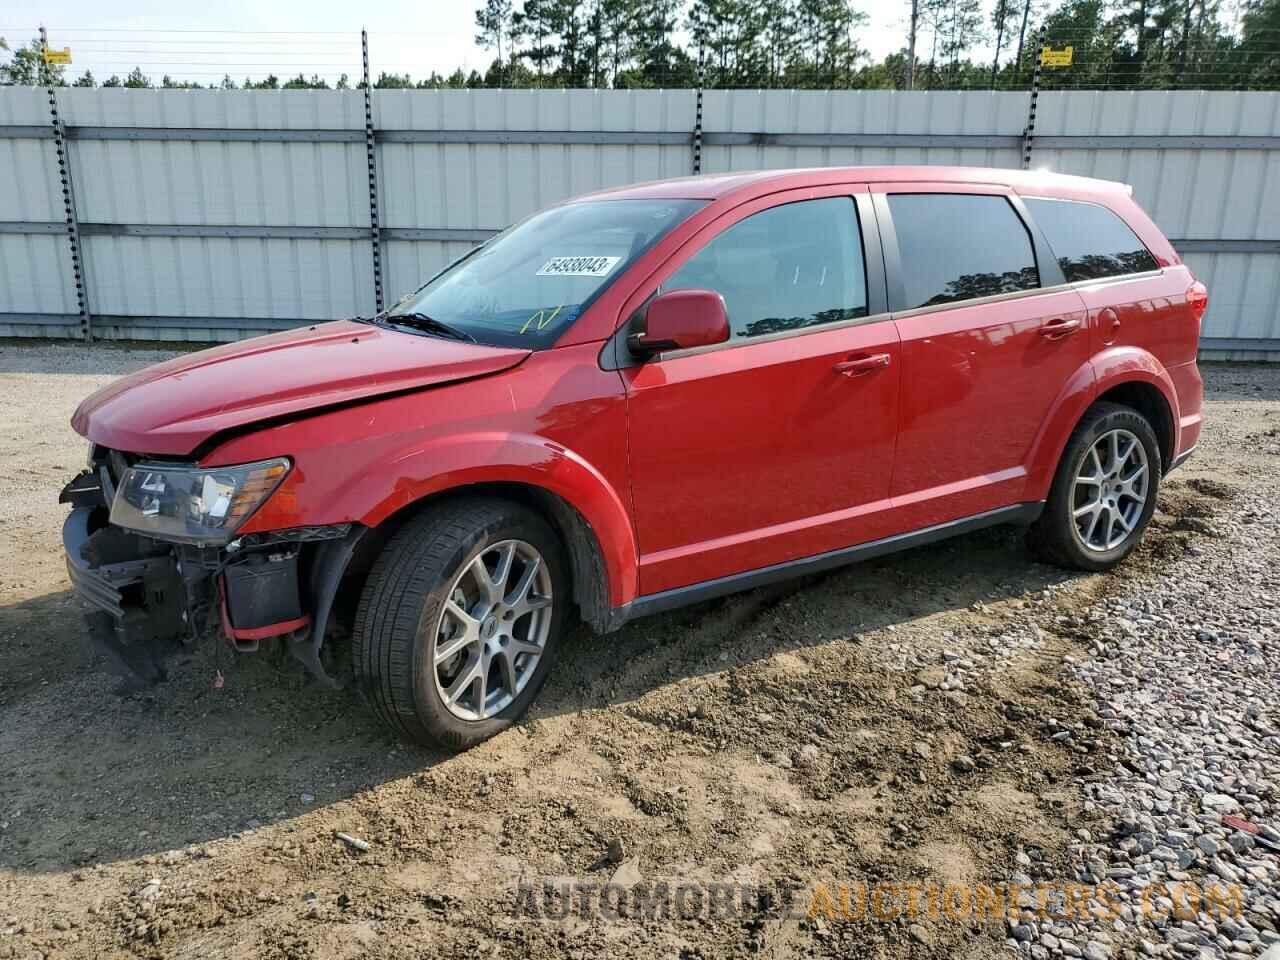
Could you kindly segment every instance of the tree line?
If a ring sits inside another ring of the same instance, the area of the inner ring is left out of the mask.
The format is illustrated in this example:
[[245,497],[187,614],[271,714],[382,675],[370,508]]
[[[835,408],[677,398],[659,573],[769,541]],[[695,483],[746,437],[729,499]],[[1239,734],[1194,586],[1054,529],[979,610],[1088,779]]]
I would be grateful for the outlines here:
[[[164,75],[156,82],[138,66],[124,76],[112,75],[100,82],[89,69],[76,78],[69,80],[65,66],[58,64],[46,64],[41,70],[42,48],[40,38],[33,39],[23,46],[11,50],[5,38],[0,37],[0,52],[10,53],[8,62],[0,65],[0,84],[23,86],[42,85],[49,83],[59,86],[117,88],[214,89],[330,89],[330,83],[314,73],[310,78],[302,75],[282,81],[272,73],[258,82],[247,78],[240,85],[227,74],[219,83],[205,84]],[[333,89],[350,89],[354,87],[347,74],[342,74],[333,85]]]
[[[476,43],[494,56],[487,69],[420,76],[381,72],[372,85],[377,88],[657,88],[704,87],[918,89],[1005,88],[1028,84],[1042,37],[1051,47],[1073,47],[1071,67],[1042,72],[1043,87],[1280,89],[1280,0],[1233,0],[1234,23],[1225,23],[1220,0],[1065,0],[1055,5],[1038,0],[966,0],[899,0],[905,30],[901,48],[876,61],[857,39],[869,17],[847,0],[485,0],[475,14]],[[50,65],[51,81],[73,86],[195,88],[204,85],[163,76],[156,82],[140,69],[100,81],[88,71],[70,80],[61,66]],[[29,85],[41,81],[38,39],[11,51],[0,69],[0,82]],[[228,74],[213,89],[328,89],[326,78],[300,75],[282,80],[274,75],[237,84]],[[344,74],[332,86],[337,89],[360,88]]]

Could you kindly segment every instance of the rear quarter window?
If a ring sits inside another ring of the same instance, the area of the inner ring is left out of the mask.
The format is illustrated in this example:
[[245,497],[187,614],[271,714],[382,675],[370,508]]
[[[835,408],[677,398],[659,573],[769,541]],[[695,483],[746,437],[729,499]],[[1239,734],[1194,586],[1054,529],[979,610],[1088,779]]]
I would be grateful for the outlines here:
[[1132,230],[1116,213],[1099,204],[1068,200],[1024,198],[1024,202],[1058,260],[1068,282],[1111,277],[1156,270],[1159,264]]

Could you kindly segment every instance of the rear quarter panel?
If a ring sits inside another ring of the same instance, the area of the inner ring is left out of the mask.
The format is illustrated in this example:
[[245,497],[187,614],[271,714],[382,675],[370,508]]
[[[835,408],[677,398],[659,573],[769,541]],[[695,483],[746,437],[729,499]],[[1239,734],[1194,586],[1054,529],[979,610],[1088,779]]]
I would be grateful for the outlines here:
[[1187,301],[1187,293],[1195,279],[1163,233],[1124,189],[1116,185],[1090,183],[1077,186],[1020,192],[1096,203],[1108,207],[1125,221],[1154,256],[1160,269],[1150,273],[1076,284],[1076,289],[1086,305],[1095,380],[1094,396],[1130,379],[1151,383],[1164,395],[1173,419],[1175,456],[1193,447],[1199,435],[1202,416],[1202,382],[1196,363],[1201,328]]
[[1194,280],[1188,268],[1180,263],[1164,267],[1157,273],[1084,284],[1077,287],[1088,311],[1098,394],[1128,379],[1144,380],[1160,388],[1170,408],[1174,434],[1174,457],[1196,444],[1202,421],[1202,384],[1196,361],[1199,337],[1199,323],[1188,304],[1187,292]]
[[1187,302],[1187,292],[1194,280],[1188,268],[1180,264],[1155,273],[1079,284],[1077,288],[1089,311],[1091,337],[1095,351],[1114,346],[1136,346],[1147,350],[1168,369],[1196,361],[1200,326]]

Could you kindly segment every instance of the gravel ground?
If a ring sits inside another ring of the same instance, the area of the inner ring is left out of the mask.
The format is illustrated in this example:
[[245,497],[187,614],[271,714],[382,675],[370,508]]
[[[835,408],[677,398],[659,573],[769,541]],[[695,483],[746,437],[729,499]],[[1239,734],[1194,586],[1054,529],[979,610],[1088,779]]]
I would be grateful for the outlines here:
[[[1096,693],[1098,716],[1122,739],[1113,778],[1090,786],[1091,801],[1116,823],[1109,836],[1090,837],[1081,846],[1081,880],[1116,882],[1131,912],[1114,925],[1119,935],[1134,930],[1133,917],[1154,884],[1239,885],[1244,915],[1215,920],[1215,911],[1179,900],[1187,915],[1142,932],[1141,952],[1153,956],[1252,958],[1280,939],[1280,619],[1280,414],[1257,415],[1264,396],[1274,396],[1274,376],[1230,367],[1211,374],[1215,417],[1195,464],[1201,470],[1232,449],[1247,455],[1218,477],[1192,476],[1189,485],[1223,505],[1207,516],[1184,510],[1181,524],[1201,537],[1187,538],[1181,550],[1168,543],[1168,560],[1159,574],[1092,605],[1063,624],[1089,642],[1091,656],[1072,669]],[[1261,827],[1260,838],[1276,845],[1269,849],[1252,834],[1223,823],[1224,813]],[[1083,941],[1084,930],[1053,928],[1048,936]],[[1021,949],[1034,950],[1035,935]]]
[[[1207,367],[1208,423],[1200,451],[1168,481],[1144,546],[1110,576],[1075,575],[1027,561],[1015,530],[996,530],[637,623],[606,639],[577,632],[526,723],[459,758],[407,746],[388,736],[349,691],[319,691],[285,657],[235,657],[211,644],[175,662],[170,680],[142,698],[116,699],[102,663],[85,650],[60,555],[58,489],[80,466],[85,445],[65,426],[76,401],[95,387],[164,354],[69,345],[0,344],[0,380],[9,404],[0,442],[0,956],[618,956],[1027,957],[1131,960],[1143,954],[1258,958],[1280,930],[1280,858],[1220,818],[1233,809],[1249,823],[1280,826],[1277,612],[1280,368]],[[517,880],[569,877],[626,885],[663,878],[813,888],[849,882],[952,885],[1113,881],[1121,894],[1117,916],[1049,920],[1034,908],[1012,917],[782,915],[763,907],[730,916],[520,916]],[[1142,916],[1143,885],[1239,883],[1242,911],[1228,920],[1204,911]],[[335,837],[339,831],[370,844],[362,851]]]

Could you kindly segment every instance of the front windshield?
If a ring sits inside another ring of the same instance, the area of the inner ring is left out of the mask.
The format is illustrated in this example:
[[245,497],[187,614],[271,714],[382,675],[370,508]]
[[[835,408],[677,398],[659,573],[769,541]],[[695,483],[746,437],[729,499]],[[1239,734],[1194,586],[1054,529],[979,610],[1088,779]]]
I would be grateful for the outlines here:
[[480,343],[537,348],[549,346],[623,270],[675,225],[705,203],[697,200],[624,199],[588,201],[553,208],[524,220],[453,265],[388,311],[385,320],[394,323],[399,315],[422,314],[465,333]]

